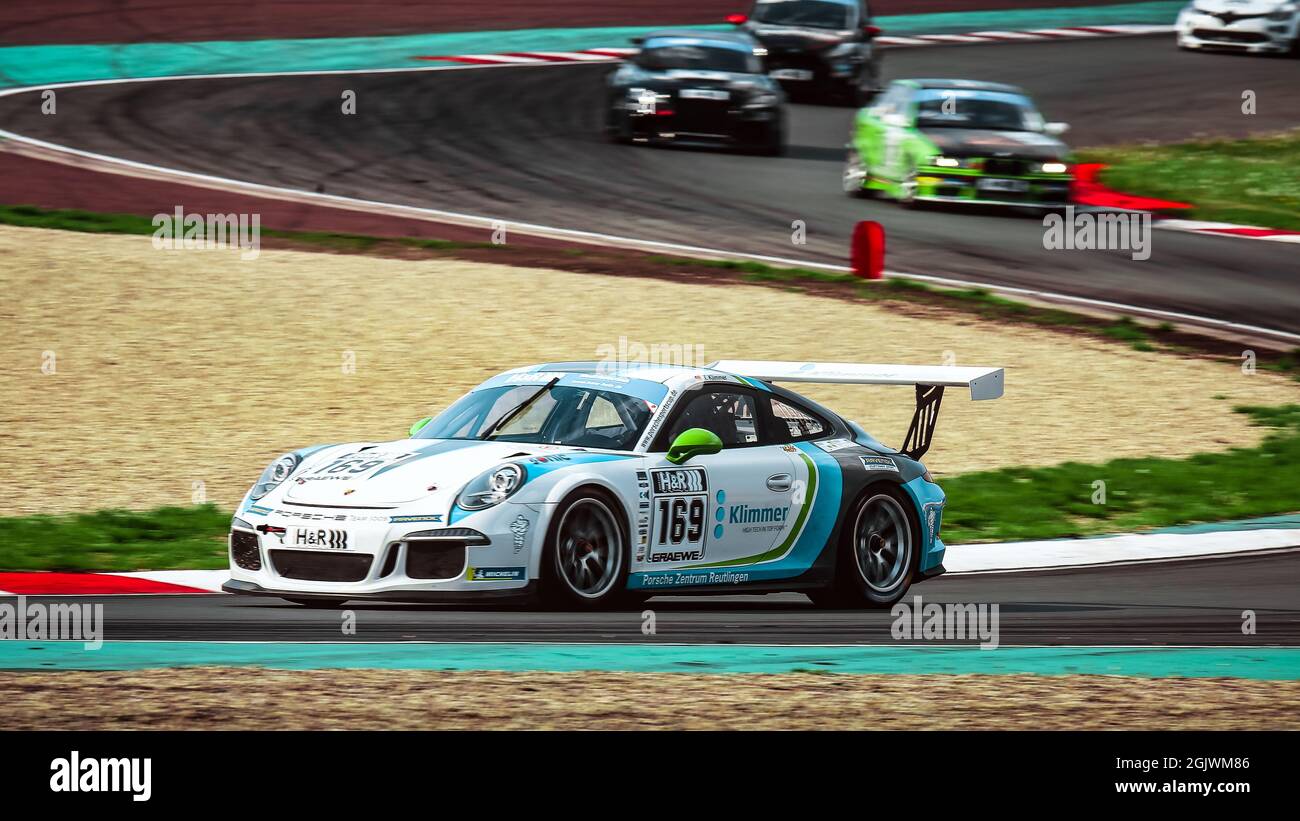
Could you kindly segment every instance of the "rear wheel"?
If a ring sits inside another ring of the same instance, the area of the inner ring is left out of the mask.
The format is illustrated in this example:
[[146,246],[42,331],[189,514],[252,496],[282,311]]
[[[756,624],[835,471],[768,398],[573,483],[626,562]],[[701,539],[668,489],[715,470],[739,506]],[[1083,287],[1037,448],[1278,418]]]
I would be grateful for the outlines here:
[[847,521],[850,525],[841,540],[834,584],[831,589],[809,595],[818,605],[829,606],[886,608],[899,601],[907,592],[919,566],[921,544],[919,523],[912,504],[899,489],[890,485],[876,485],[867,490],[854,507]]
[[625,584],[628,571],[628,541],[617,505],[604,494],[594,490],[585,490],[565,501],[555,515],[544,560],[545,572],[543,594],[551,603],[588,609],[609,606],[618,600]]

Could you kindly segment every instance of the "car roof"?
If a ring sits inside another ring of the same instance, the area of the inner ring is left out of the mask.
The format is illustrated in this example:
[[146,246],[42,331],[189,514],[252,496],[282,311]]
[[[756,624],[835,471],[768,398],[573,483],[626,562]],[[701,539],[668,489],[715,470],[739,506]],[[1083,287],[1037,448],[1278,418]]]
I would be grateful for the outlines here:
[[574,361],[552,362],[518,368],[506,373],[520,373],[539,372],[573,374],[596,374],[618,378],[637,379],[668,384],[693,380],[698,377],[732,375],[706,367],[613,360],[591,360],[587,361]]
[[977,90],[1025,95],[1025,91],[1020,87],[1009,84],[983,81],[959,79],[905,79],[898,82],[922,89]]
[[736,31],[707,31],[683,29],[668,29],[649,33],[640,38],[642,43],[648,43],[653,40],[672,39],[685,39],[706,41],[709,45],[736,50],[750,52],[761,44],[747,33]]

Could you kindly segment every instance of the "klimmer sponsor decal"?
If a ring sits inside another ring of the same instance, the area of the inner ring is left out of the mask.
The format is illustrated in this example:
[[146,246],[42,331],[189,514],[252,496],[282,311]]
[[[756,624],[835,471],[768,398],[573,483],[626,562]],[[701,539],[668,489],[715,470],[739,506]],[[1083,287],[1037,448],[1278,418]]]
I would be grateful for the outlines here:
[[783,522],[788,518],[789,508],[785,507],[752,507],[742,504],[731,506],[729,510],[729,523],[734,524],[768,523]]

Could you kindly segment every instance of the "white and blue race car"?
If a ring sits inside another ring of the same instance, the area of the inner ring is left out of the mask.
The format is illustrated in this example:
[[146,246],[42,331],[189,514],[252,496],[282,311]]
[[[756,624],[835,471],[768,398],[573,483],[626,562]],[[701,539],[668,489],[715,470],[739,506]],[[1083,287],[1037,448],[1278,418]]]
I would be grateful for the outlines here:
[[[433,418],[418,421],[403,440],[313,447],[286,454],[270,464],[237,508],[230,535],[231,593],[274,596],[310,606],[334,606],[349,600],[444,601],[524,597],[567,607],[595,607],[637,602],[653,594],[800,591],[828,606],[887,606],[903,597],[911,583],[943,573],[944,546],[939,537],[945,497],[919,459],[929,449],[944,387],[968,387],[973,400],[1001,397],[1004,371],[994,368],[743,361],[723,361],[701,368],[630,363],[568,362],[518,368],[485,381]],[[855,423],[775,383],[786,382],[915,386],[916,410],[901,448],[887,448]]]

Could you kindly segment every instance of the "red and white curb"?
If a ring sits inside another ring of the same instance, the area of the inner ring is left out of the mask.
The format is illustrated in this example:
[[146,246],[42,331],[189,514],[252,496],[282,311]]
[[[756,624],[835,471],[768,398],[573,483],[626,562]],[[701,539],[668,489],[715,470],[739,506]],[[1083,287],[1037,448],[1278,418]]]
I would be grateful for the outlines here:
[[[950,574],[1053,570],[1093,566],[1214,557],[1300,547],[1300,528],[1280,528],[1195,533],[1165,533],[1127,534],[1087,539],[1070,539],[949,546],[943,563]],[[117,574],[99,573],[0,573],[0,595],[157,595],[217,593],[229,576],[226,570],[180,570]]]
[[1294,231],[1233,224],[1229,223],[1175,219],[1161,220],[1156,226],[1164,229],[1195,233],[1283,242],[1300,243],[1300,231]]
[[230,577],[227,570],[180,570],[176,571],[149,571],[117,574],[103,573],[27,572],[0,572],[0,595],[152,595],[195,594],[219,592],[222,584]]
[[[1053,28],[1018,31],[984,31],[956,34],[925,34],[910,36],[879,36],[874,43],[891,48],[1062,40],[1172,33],[1176,28],[1168,25],[1112,25]],[[417,56],[412,59],[450,62],[472,65],[521,65],[545,63],[573,63],[618,61],[638,52],[635,48],[610,47],[567,51],[510,52],[497,54],[438,55]]]

